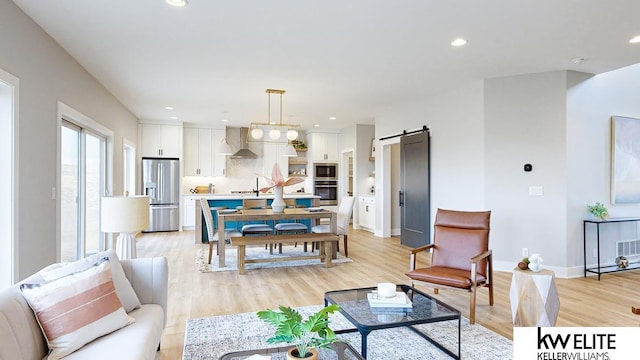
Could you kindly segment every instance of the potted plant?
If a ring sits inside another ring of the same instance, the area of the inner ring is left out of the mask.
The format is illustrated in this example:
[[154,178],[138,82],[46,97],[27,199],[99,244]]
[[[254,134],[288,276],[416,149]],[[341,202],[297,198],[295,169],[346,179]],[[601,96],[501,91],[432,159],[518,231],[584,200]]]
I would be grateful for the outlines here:
[[334,313],[340,309],[337,304],[332,304],[321,309],[304,320],[299,312],[289,307],[279,306],[279,311],[270,310],[264,310],[257,313],[258,317],[267,323],[273,325],[276,329],[274,336],[266,340],[270,343],[286,342],[296,346],[287,352],[287,359],[292,360],[296,359],[317,360],[318,354],[314,348],[327,348],[337,340],[334,332],[329,327],[329,322],[328,315]]
[[609,216],[608,211],[608,210],[602,203],[598,202],[593,205],[587,205],[589,213],[596,219],[603,220],[607,220]]

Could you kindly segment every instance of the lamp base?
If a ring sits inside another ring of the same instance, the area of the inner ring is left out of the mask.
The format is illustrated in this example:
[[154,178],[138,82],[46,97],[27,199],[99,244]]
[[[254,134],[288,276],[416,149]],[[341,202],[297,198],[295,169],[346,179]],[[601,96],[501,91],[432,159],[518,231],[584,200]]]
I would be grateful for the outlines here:
[[115,249],[117,255],[119,259],[136,259],[136,246],[135,233],[120,233],[116,240],[116,245]]

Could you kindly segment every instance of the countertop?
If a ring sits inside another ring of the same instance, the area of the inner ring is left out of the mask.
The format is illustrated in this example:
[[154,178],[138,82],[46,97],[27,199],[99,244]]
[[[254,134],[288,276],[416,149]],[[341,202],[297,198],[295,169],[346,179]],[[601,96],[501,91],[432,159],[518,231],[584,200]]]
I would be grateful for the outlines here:
[[[258,198],[273,199],[274,194],[263,194],[261,193],[258,197],[254,194],[197,194],[184,194],[183,196],[202,198],[212,199],[229,200],[254,199]],[[286,193],[282,196],[285,198],[298,198],[303,199],[316,198],[320,198],[320,196],[314,195],[307,193]]]

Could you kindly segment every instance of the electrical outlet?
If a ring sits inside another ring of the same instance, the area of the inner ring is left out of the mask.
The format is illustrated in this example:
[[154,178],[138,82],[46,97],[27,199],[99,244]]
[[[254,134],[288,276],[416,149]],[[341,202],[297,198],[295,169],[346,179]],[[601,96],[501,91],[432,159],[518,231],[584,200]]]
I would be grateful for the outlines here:
[[527,257],[529,256],[529,252],[528,248],[522,248],[522,255],[523,257]]

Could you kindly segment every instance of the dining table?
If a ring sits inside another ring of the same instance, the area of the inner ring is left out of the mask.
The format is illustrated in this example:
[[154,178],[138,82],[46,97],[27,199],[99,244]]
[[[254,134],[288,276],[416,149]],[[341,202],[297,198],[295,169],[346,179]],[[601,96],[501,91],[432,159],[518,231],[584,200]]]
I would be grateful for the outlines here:
[[[285,220],[302,220],[307,219],[312,220],[312,224],[318,222],[322,219],[329,219],[330,223],[330,231],[333,235],[337,233],[337,217],[336,212],[321,208],[285,208],[283,212],[274,212],[273,209],[249,209],[217,210],[217,214],[218,224],[217,228],[218,234],[218,239],[225,239],[224,231],[226,222],[235,222],[244,223],[260,221],[274,222]],[[218,267],[226,267],[225,241],[217,241],[218,249]],[[291,238],[295,238],[296,234],[290,234]]]

